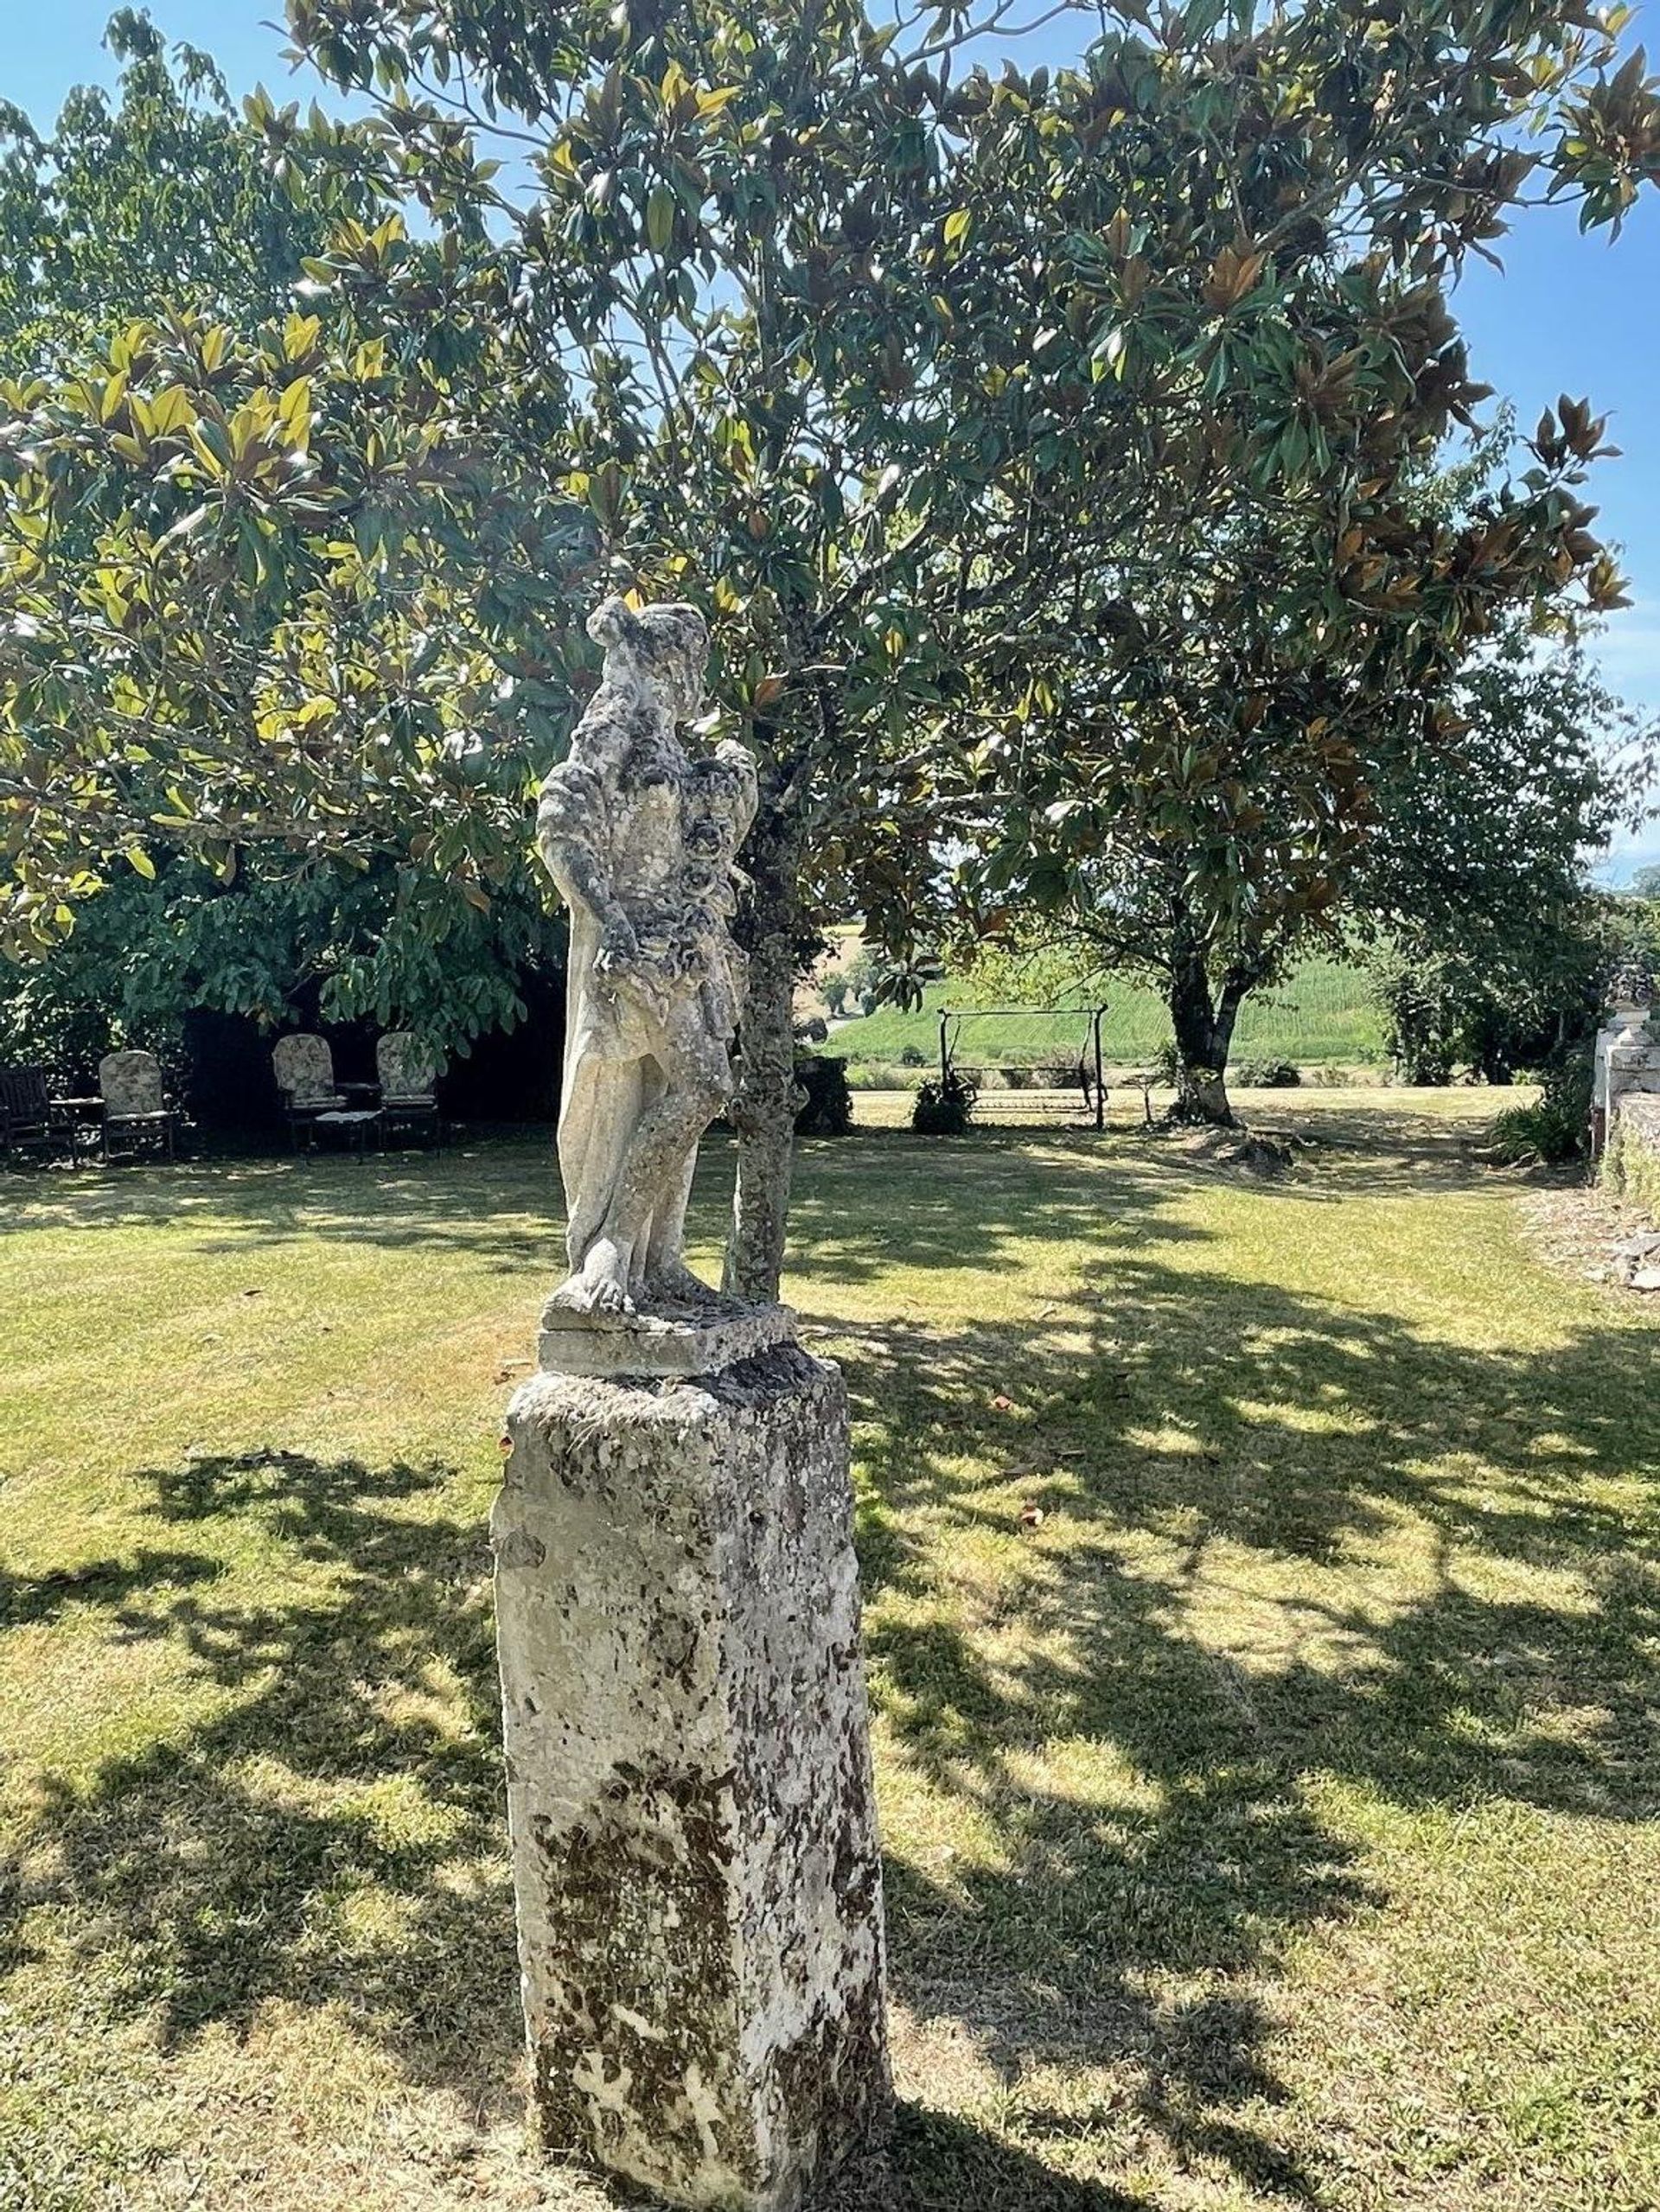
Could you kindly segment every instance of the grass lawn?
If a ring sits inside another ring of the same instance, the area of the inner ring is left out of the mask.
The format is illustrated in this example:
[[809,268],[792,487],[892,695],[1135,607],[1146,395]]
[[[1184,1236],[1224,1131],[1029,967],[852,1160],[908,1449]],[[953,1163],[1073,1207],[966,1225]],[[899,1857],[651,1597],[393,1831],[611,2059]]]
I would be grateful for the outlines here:
[[[1457,1087],[1417,1089],[1346,1081],[1284,1091],[1229,1087],[1238,1111],[1253,1128],[1338,1138],[1350,1151],[1432,1131],[1450,1121],[1466,1126],[1489,1123],[1504,1107],[1536,1102],[1541,1093],[1532,1085],[1516,1085],[1506,1090]],[[1093,1127],[1093,1114],[1076,1089],[982,1090],[974,1109],[975,1124],[990,1131],[1051,1124],[1079,1130]],[[910,1128],[916,1099],[910,1089],[858,1090],[852,1098],[855,1131]],[[1174,1102],[1173,1090],[1154,1087],[1145,1101],[1140,1087],[1109,1077],[1107,1116],[1110,1128],[1132,1132],[1143,1129],[1149,1112],[1157,1119]]]
[[[1285,1058],[1302,1065],[1341,1064],[1382,1058],[1382,1027],[1360,968],[1342,961],[1312,958],[1302,963],[1280,990],[1248,998],[1241,1014],[1234,1049],[1235,1060]],[[964,1065],[1077,1061],[1089,1030],[1088,1012],[1069,1018],[985,1015],[964,1020],[954,1040],[954,1052]],[[948,982],[928,991],[923,1008],[910,1014],[891,1007],[839,1024],[824,1049],[848,1058],[857,1067],[896,1064],[906,1046],[923,1055],[926,1069],[937,1066],[940,1007],[964,1007],[965,993]],[[1169,1018],[1159,996],[1148,987],[1114,979],[1104,986],[1103,1051],[1111,1065],[1140,1065],[1171,1037]]]
[[[1660,1622],[1654,1305],[1555,1272],[1535,1252],[1518,1185],[1480,1168],[1460,1139],[1491,1094],[1318,1102],[1323,1143],[1286,1181],[1246,1180],[1177,1142],[1054,1131],[927,1142],[881,1130],[805,1150],[791,1293],[815,1344],[846,1361],[854,1400],[902,2111],[894,2212],[1650,2212],[1660,2200]],[[382,2212],[602,2201],[523,2152],[510,1895],[502,1842],[485,1518],[496,1476],[498,1416],[557,1261],[549,1158],[516,1145],[431,1160],[322,1160],[0,1179],[0,2205],[7,2212]],[[712,1233],[729,1157],[711,1146],[699,1217]],[[1261,1118],[1313,1121],[1313,1102],[1290,1094]]]

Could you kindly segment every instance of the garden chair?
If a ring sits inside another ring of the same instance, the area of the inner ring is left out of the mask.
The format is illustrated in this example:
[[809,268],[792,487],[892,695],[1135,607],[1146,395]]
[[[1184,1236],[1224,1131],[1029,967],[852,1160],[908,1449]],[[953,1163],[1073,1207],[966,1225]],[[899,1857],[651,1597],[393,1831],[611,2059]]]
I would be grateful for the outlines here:
[[0,1153],[10,1159],[14,1152],[49,1153],[60,1150],[67,1140],[73,1164],[79,1162],[79,1131],[73,1117],[51,1099],[45,1072],[38,1067],[0,1068]]
[[106,1055],[99,1064],[99,1088],[103,1101],[102,1151],[105,1164],[124,1144],[135,1155],[148,1143],[154,1143],[171,1160],[175,1156],[176,1112],[165,1103],[160,1065],[154,1054],[141,1050],[126,1050]]
[[298,1150],[303,1138],[314,1141],[316,1120],[324,1113],[339,1113],[348,1109],[348,1099],[335,1083],[330,1047],[320,1035],[300,1033],[280,1038],[271,1051],[272,1068],[283,1103],[292,1144]]
[[432,1055],[411,1031],[396,1031],[382,1036],[377,1044],[376,1061],[380,1086],[381,1127],[424,1134],[435,1145],[442,1145],[444,1132],[434,1088],[439,1068]]

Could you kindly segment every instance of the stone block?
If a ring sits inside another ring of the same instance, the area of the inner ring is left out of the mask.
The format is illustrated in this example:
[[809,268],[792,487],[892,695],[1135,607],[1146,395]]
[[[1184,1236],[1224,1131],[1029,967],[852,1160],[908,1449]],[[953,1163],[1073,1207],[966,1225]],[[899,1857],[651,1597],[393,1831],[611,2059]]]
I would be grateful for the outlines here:
[[794,1317],[789,1309],[774,1303],[753,1307],[712,1295],[699,1302],[682,1301],[678,1308],[638,1315],[577,1312],[550,1301],[543,1313],[539,1347],[542,1367],[566,1374],[590,1377],[644,1375],[693,1376],[715,1372],[794,1338]]
[[535,2120],[545,2144],[678,2205],[721,2212],[796,2212],[820,2180],[879,2132],[887,2114],[881,1901],[851,1522],[845,1393],[838,1369],[777,1341],[718,1371],[691,1378],[610,1379],[540,1372],[519,1391],[508,1414],[512,1450],[494,1525],[509,1807]]

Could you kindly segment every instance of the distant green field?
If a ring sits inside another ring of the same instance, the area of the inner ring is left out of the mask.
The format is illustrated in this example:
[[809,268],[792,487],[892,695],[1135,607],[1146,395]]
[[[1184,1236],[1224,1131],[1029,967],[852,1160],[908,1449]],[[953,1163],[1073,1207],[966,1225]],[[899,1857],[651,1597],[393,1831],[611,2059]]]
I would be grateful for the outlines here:
[[[1240,1018],[1234,1049],[1235,1059],[1280,1057],[1308,1066],[1376,1061],[1382,1051],[1382,1028],[1360,970],[1349,963],[1318,958],[1304,963],[1280,990],[1247,1002]],[[1061,1017],[970,1014],[955,1028],[954,1055],[965,1065],[1028,1064],[1053,1057],[1056,1065],[1076,1061],[1088,1033],[1088,1011]],[[897,1064],[906,1047],[921,1052],[930,1065],[938,1058],[940,1008],[961,1006],[963,996],[948,983],[929,993],[923,1010],[910,1014],[887,1007],[836,1028],[826,1049],[858,1065]],[[1171,1036],[1168,1017],[1157,994],[1145,986],[1120,983],[1102,992],[1108,1010],[1102,1030],[1107,1062],[1120,1067],[1148,1059]]]

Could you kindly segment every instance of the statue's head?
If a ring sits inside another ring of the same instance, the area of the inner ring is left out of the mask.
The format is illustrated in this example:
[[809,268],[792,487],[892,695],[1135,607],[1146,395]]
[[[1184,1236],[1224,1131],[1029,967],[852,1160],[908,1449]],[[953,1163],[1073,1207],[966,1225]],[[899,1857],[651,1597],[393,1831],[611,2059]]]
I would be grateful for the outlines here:
[[685,602],[661,602],[635,611],[619,596],[606,599],[588,620],[588,634],[606,648],[609,669],[613,655],[622,660],[630,672],[656,692],[675,720],[690,720],[701,713],[704,699],[704,675],[708,653],[708,633],[703,616],[696,608]]

